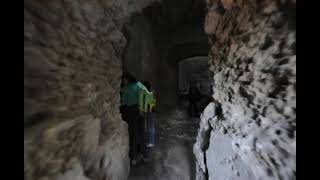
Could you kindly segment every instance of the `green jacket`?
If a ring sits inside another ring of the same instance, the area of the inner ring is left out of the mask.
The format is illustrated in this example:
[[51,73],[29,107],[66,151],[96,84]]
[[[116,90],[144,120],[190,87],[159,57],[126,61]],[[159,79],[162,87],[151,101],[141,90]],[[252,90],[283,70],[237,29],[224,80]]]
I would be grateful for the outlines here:
[[121,90],[121,105],[125,105],[129,106],[134,105],[139,105],[140,101],[139,100],[140,92],[141,90],[145,90],[147,91],[146,87],[141,83],[139,82],[135,83],[133,83],[129,84]]

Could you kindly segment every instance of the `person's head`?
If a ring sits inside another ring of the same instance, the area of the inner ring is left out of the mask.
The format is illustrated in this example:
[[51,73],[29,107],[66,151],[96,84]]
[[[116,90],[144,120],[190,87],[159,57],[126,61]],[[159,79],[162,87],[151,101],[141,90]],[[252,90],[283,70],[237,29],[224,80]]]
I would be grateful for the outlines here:
[[125,72],[123,76],[124,78],[124,82],[127,84],[134,83],[138,81],[136,79],[131,73],[127,72],[126,73]]

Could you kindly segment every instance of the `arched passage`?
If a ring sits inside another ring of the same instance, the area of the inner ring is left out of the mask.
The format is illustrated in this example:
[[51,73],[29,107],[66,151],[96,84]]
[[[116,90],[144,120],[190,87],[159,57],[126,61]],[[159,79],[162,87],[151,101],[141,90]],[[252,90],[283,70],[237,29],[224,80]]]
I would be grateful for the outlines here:
[[[266,0],[262,1],[248,0],[135,0],[93,0],[89,1],[75,0],[58,1],[24,0],[24,179],[29,180],[97,180],[116,179],[121,180],[132,179],[166,179],[170,180],[185,179],[213,179],[217,180],[230,179],[296,179],[296,29],[295,25],[296,13],[296,0]],[[124,122],[119,111],[120,99],[120,79],[123,71],[130,71],[140,80],[150,80],[155,88],[158,100],[159,112],[158,143],[152,154],[153,159],[142,167],[130,166],[128,124]],[[202,119],[186,116],[183,110],[177,108],[179,80],[179,61],[198,56],[208,56],[214,83],[212,96],[214,100],[203,112]]]
[[171,46],[168,50],[167,56],[164,58],[165,62],[163,66],[166,69],[167,73],[163,74],[161,74],[160,79],[160,83],[162,84],[163,94],[165,94],[164,99],[164,106],[176,106],[178,102],[179,90],[178,81],[179,83],[179,62],[184,60],[185,59],[198,56],[207,56],[209,49],[208,41],[206,39],[204,40],[203,41],[201,35],[197,41],[188,42],[181,44],[175,44]]
[[180,92],[185,92],[187,88],[191,85],[188,84],[191,82],[198,82],[201,93],[208,94],[209,94],[208,89],[209,91],[210,82],[211,84],[212,73],[209,69],[208,58],[207,56],[197,56],[193,57],[187,58],[181,61],[179,61],[179,79],[178,84],[179,88],[178,88]]

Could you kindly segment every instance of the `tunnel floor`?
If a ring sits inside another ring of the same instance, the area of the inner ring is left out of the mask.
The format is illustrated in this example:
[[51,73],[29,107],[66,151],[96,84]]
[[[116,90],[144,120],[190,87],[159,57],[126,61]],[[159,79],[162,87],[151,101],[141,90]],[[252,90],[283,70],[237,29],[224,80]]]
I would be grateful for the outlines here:
[[155,147],[149,150],[147,162],[131,166],[130,173],[128,180],[190,180],[195,178],[196,171],[195,168],[195,161],[192,149],[196,139],[197,131],[199,124],[199,118],[189,118],[185,111],[180,108],[177,108],[165,114],[161,113],[156,114],[157,118],[157,142]]

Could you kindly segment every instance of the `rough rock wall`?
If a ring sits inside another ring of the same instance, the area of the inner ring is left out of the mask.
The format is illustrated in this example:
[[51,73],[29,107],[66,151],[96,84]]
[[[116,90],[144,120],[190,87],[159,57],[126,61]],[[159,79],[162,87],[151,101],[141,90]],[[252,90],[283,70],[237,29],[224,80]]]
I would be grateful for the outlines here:
[[288,180],[296,179],[296,56],[295,1],[286,1],[264,0],[260,1],[246,0],[208,0],[208,10],[205,22],[205,30],[209,37],[211,48],[209,55],[211,69],[214,73],[213,102],[207,106],[201,117],[201,121],[196,144],[194,146],[194,151],[197,161],[197,179],[213,179],[217,180],[228,179],[271,179]]
[[133,12],[139,11],[152,0],[138,0],[133,4],[127,0],[86,1],[72,0],[61,1],[57,0],[48,1],[32,0],[24,0],[24,122],[25,130],[24,145],[24,175],[26,180],[47,179],[93,179],[97,180],[118,179],[126,179],[129,172],[128,139],[127,124],[121,120],[119,109],[119,94],[121,70],[121,55],[127,42],[120,29]]

